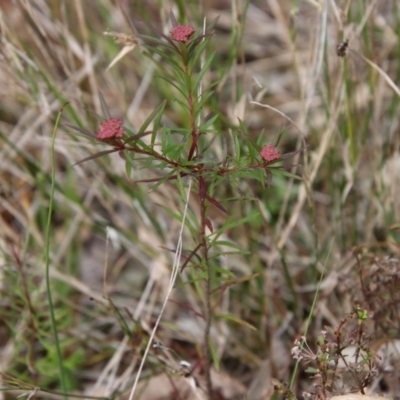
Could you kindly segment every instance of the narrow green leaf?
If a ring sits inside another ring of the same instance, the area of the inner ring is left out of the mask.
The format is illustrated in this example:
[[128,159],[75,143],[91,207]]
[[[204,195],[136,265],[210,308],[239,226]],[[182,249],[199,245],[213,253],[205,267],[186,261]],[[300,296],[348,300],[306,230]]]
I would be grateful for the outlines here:
[[74,164],[72,165],[75,166],[79,165],[87,161],[95,159],[107,154],[109,154],[117,151],[119,150],[113,149],[102,151],[89,156],[82,159]]
[[239,251],[222,251],[217,248],[215,251],[216,253],[212,256],[209,257],[209,260],[219,259],[219,257],[223,256],[234,255],[238,255],[242,256],[251,254],[251,252],[249,251],[237,250]]
[[210,337],[209,339],[209,346],[214,366],[216,371],[219,372],[220,368],[220,366],[218,358],[217,352],[213,343]]
[[269,169],[270,171],[296,180],[302,181],[303,179],[302,177],[294,174],[281,168],[272,167],[268,167],[268,171]]
[[89,136],[91,139],[95,139],[96,138],[96,134],[95,133],[81,128],[67,123],[62,123],[62,125],[70,128],[81,133],[81,134],[85,135],[85,137]]
[[[172,67],[177,71],[181,71],[182,73],[182,66],[178,64],[176,60],[163,51],[158,48],[153,48],[152,50],[166,60],[168,65]],[[162,68],[165,69],[165,65],[161,64]]]
[[216,53],[215,50],[208,58],[200,72],[196,78],[195,83],[194,81],[193,89],[196,90],[201,80],[208,69]]
[[249,133],[247,127],[240,118],[238,118],[239,126],[241,131],[246,134],[246,137]]
[[264,137],[265,135],[264,130],[262,130],[259,135],[256,141],[257,146],[260,148],[263,146],[264,142]]
[[233,136],[235,147],[235,159],[236,161],[240,160],[241,153],[241,149],[239,140],[237,135],[234,134]]
[[158,131],[164,111],[166,105],[166,101],[164,101],[162,106],[162,110],[155,116],[153,126],[153,130],[154,132]]
[[189,113],[189,108],[188,104],[181,101],[176,98],[174,98],[174,101],[178,103],[183,109],[184,111],[185,109],[185,112]]
[[227,269],[222,268],[213,266],[212,268],[212,272],[214,273],[218,273],[222,275],[227,275],[233,277],[235,277],[235,274],[231,271]]
[[176,89],[181,93],[184,98],[187,98],[188,94],[186,88],[184,89],[186,90],[182,90],[182,88],[174,82],[173,83],[172,79],[165,77],[167,76],[159,75],[158,77],[165,81]]
[[166,126],[162,129],[161,142],[161,153],[165,155],[165,148],[167,148],[170,144],[169,140],[170,134],[169,128],[168,130]]
[[124,151],[124,155],[126,160],[125,163],[125,168],[128,179],[129,178],[131,177],[131,172],[133,167],[133,163],[134,153],[129,151]]
[[178,161],[181,156],[182,155],[185,144],[173,144],[165,149],[164,151],[164,155],[168,157],[169,159]]
[[220,15],[218,15],[215,19],[211,21],[211,22],[208,26],[206,30],[206,34],[208,34],[212,33],[211,31],[213,30],[218,21],[220,17]]
[[180,192],[180,196],[183,202],[187,202],[186,201],[187,194],[186,193],[184,184],[180,173],[178,171],[177,174],[177,180],[179,192]]
[[198,45],[197,46],[193,46],[193,48],[189,49],[188,55],[189,63],[189,75],[191,75],[198,64],[201,56],[209,42],[209,38],[208,38],[204,40]]
[[217,237],[225,231],[232,229],[247,222],[252,220],[252,219],[256,218],[260,215],[258,211],[257,211],[243,218],[238,220],[233,216],[229,219],[217,230],[210,236],[214,237],[213,236]]
[[218,116],[220,115],[216,114],[202,125],[199,127],[199,131],[204,132],[206,132],[209,127],[215,123],[215,121],[220,117]]
[[117,308],[109,297],[108,299],[109,303],[113,309],[116,314],[117,318],[119,321],[122,329],[129,338],[133,339],[133,336],[131,330],[125,320],[118,308],[118,306]]
[[180,213],[174,212],[171,208],[167,207],[164,206],[160,204],[159,206],[170,216],[176,220],[181,222],[182,220],[182,214]]
[[252,325],[249,323],[237,317],[227,314],[217,314],[216,317],[222,318],[235,323],[239,324],[248,328],[252,330],[257,331],[257,328]]
[[160,181],[159,181],[154,185],[150,188],[150,191],[154,191],[156,189],[162,184],[170,178],[175,172],[176,171],[171,171],[162,178],[160,178]]
[[195,116],[195,118],[197,118],[207,100],[214,94],[214,91],[211,91],[205,94],[203,93],[196,105]]
[[[174,51],[173,47],[167,42],[163,40],[162,40],[157,37],[141,34],[137,36],[145,41],[145,42],[148,41],[159,44],[159,45],[167,48],[173,51]],[[154,46],[151,46],[151,50],[154,50]]]
[[235,243],[227,241],[221,240],[219,241],[213,241],[211,244],[211,245],[216,247],[219,246],[224,246],[233,248],[239,250],[241,250],[241,248]]
[[225,289],[231,286],[237,285],[253,279],[259,276],[261,274],[259,273],[255,273],[253,274],[244,276],[231,281],[228,281],[223,284],[220,286],[212,290],[212,293]]
[[154,119],[160,119],[164,111],[166,103],[166,100],[164,100],[160,105],[156,107],[156,108],[148,117],[140,128],[138,132],[138,134],[140,134],[144,133],[147,128]]

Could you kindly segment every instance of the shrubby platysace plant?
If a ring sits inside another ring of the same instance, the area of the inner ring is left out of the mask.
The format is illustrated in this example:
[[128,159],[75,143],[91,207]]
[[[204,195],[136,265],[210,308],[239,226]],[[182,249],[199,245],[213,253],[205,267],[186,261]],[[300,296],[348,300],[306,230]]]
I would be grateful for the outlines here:
[[[309,365],[307,370],[314,382],[314,390],[303,394],[304,398],[317,399],[331,397],[332,395],[353,392],[360,392],[366,395],[366,389],[378,374],[379,359],[371,348],[371,340],[366,332],[365,325],[368,319],[368,312],[356,305],[353,312],[341,320],[339,326],[335,329],[327,328],[321,331],[313,351],[308,344],[304,336],[295,340],[294,346],[291,350],[292,357],[300,362]],[[282,383],[275,382],[277,391],[282,391]],[[350,355],[345,349],[351,349]]]
[[[212,83],[209,87],[202,87],[202,79],[211,67],[214,56],[212,51],[209,55],[206,47],[214,34],[215,19],[203,32],[199,33],[190,25],[179,25],[171,13],[172,30],[168,36],[153,27],[147,26],[157,36],[138,35],[147,56],[159,67],[160,78],[174,89],[175,98],[164,100],[150,115],[136,133],[124,126],[122,118],[110,117],[108,110],[104,110],[104,120],[100,124],[98,132],[90,132],[81,128],[68,126],[111,148],[81,160],[80,163],[117,151],[126,162],[126,171],[129,177],[133,169],[151,167],[150,173],[155,167],[164,174],[137,181],[151,183],[156,187],[167,181],[185,185],[184,177],[192,180],[200,202],[198,218],[198,231],[193,236],[194,243],[184,264],[192,268],[195,275],[200,271],[204,286],[196,286],[200,297],[204,299],[203,315],[206,322],[204,335],[203,352],[200,356],[204,361],[208,395],[211,400],[213,395],[210,373],[212,363],[210,334],[211,320],[213,313],[213,294],[223,289],[219,282],[212,278],[212,269],[218,265],[219,273],[223,272],[211,255],[216,253],[221,255],[225,251],[219,241],[218,236],[212,235],[214,227],[209,216],[209,206],[213,205],[226,215],[226,224],[218,229],[223,232],[225,226],[231,229],[245,222],[236,217],[219,196],[218,188],[220,184],[231,184],[234,189],[239,188],[242,178],[257,180],[262,186],[271,186],[272,172],[293,167],[282,163],[286,159],[293,156],[300,151],[282,155],[277,148],[277,143],[267,145],[263,132],[254,140],[242,121],[233,142],[234,153],[225,155],[223,159],[218,159],[214,150],[214,141],[224,136],[228,137],[227,132],[216,132],[215,124],[219,116],[210,106],[210,99],[215,95],[213,89],[217,82]],[[177,128],[164,124],[163,115],[167,102],[175,101],[180,107],[188,122],[186,126]],[[162,61],[156,59],[156,53]],[[205,61],[201,63],[202,56]],[[143,140],[146,135],[148,140]]]
[[310,348],[306,340],[305,336],[302,336],[301,339],[302,340],[296,339],[294,343],[295,345],[291,350],[291,354],[294,359],[299,360],[305,360],[310,361],[314,360],[318,357],[317,356]]

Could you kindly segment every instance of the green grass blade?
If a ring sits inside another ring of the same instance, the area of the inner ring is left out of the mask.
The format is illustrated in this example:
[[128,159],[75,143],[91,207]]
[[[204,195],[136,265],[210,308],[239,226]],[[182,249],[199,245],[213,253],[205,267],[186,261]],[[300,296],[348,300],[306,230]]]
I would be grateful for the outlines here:
[[[330,246],[325,262],[323,270],[319,281],[317,287],[313,300],[310,311],[307,321],[305,329],[304,336],[306,336],[308,332],[309,327],[310,327],[316,303],[319,293],[323,278],[325,273],[327,262],[331,253],[333,247],[334,241],[334,239],[333,239]],[[300,360],[297,360],[295,365],[290,383],[289,388],[293,388],[295,378],[296,378],[297,371],[299,366]],[[304,343],[304,340],[300,346],[302,347]]]
[[[51,228],[52,212],[54,203],[55,181],[56,162],[55,161],[55,148],[54,150],[56,134],[60,122],[61,114],[63,109],[61,109],[58,114],[56,119],[52,137],[51,148],[51,189],[47,220],[45,240],[45,264],[46,286],[48,300],[49,304],[51,325],[52,327],[56,349],[61,386],[63,392],[66,393],[66,378],[61,351],[61,348],[59,340],[55,317],[55,313],[50,284],[50,250]],[[66,394],[63,398],[67,399]]]

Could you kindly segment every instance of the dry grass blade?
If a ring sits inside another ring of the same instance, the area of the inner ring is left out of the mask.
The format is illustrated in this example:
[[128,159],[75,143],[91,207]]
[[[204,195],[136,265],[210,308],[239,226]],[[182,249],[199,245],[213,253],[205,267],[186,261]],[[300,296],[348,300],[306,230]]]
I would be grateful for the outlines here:
[[[172,10],[166,2],[87,1],[0,0],[0,363],[2,396],[63,398],[49,324],[44,281],[43,248],[47,239],[52,243],[49,254],[51,286],[69,394],[110,399],[157,398],[192,399],[214,389],[216,398],[235,400],[245,395],[252,400],[272,398],[274,389],[287,398],[308,392],[313,400],[362,389],[367,396],[377,393],[399,399],[400,362],[392,338],[400,336],[399,306],[400,210],[399,67],[400,5],[394,1],[332,1],[187,2]],[[294,344],[302,335],[333,236],[335,238],[306,340],[310,345],[309,361],[325,380],[306,374],[308,364],[299,363],[303,372],[296,377],[292,393],[285,384],[292,380]],[[55,156],[54,208],[51,217],[51,238],[44,233],[51,186],[51,139],[57,112],[67,102],[54,146]],[[123,120],[124,134],[120,143],[96,141],[99,124],[113,116]],[[348,363],[318,364],[317,347],[343,348]],[[171,27],[194,27],[193,42],[174,40]],[[265,145],[271,145],[280,156],[258,171]],[[210,314],[209,347],[204,348],[208,298]],[[361,352],[353,338],[358,338],[368,352]],[[371,360],[357,361],[359,354],[371,354]],[[334,399],[356,399],[354,393]],[[212,357],[212,366],[206,367],[205,359]],[[341,330],[344,319],[352,323]],[[202,78],[197,88],[189,85]]]

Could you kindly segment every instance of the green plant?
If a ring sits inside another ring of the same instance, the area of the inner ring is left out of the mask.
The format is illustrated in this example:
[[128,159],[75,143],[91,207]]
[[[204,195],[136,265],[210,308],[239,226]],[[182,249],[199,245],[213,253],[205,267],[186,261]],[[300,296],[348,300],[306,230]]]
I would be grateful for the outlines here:
[[[234,154],[226,154],[223,159],[218,159],[213,147],[214,141],[225,133],[216,131],[215,125],[218,115],[212,112],[205,113],[214,94],[213,89],[219,82],[214,82],[207,87],[202,84],[204,76],[209,72],[215,53],[207,54],[208,44],[212,36],[216,19],[200,34],[191,26],[179,25],[171,12],[172,30],[169,37],[150,25],[151,31],[158,33],[158,38],[144,35],[139,36],[151,61],[156,63],[159,69],[159,78],[167,82],[175,92],[175,97],[169,100],[177,103],[188,122],[188,127],[176,128],[163,123],[163,114],[166,102],[161,103],[149,116],[136,133],[124,128],[122,119],[110,118],[110,113],[102,99],[104,118],[98,133],[67,124],[66,125],[112,148],[83,159],[79,163],[97,158],[116,151],[125,160],[127,176],[136,168],[149,169],[157,177],[139,180],[135,183],[152,183],[150,190],[155,190],[165,182],[175,182],[180,192],[183,203],[187,207],[191,190],[198,194],[199,210],[190,220],[186,218],[186,211],[173,214],[189,231],[193,241],[193,248],[187,250],[189,254],[182,266],[178,264],[183,245],[178,245],[176,252],[177,261],[172,272],[170,294],[179,271],[189,265],[199,281],[195,286],[204,302],[203,316],[205,321],[203,351],[208,396],[212,400],[213,394],[210,371],[212,362],[218,370],[218,362],[210,336],[213,313],[216,304],[213,299],[226,285],[224,276],[232,276],[231,272],[218,265],[217,258],[228,253],[241,253],[241,248],[221,239],[221,234],[257,217],[254,213],[244,218],[228,212],[227,202],[247,199],[239,190],[242,178],[256,181],[264,187],[271,185],[272,173],[290,169],[292,165],[282,165],[282,161],[296,155],[300,150],[282,156],[276,148],[276,144],[265,145],[262,131],[254,143],[242,121],[234,136]],[[226,221],[216,229],[209,216],[210,205],[226,214]],[[236,196],[228,200],[221,200],[218,187],[227,180],[233,192],[237,192]],[[241,321],[235,317],[227,317],[232,320]],[[288,171],[284,173],[293,177]]]
[[309,365],[306,371],[312,375],[314,390],[303,394],[307,398],[317,398],[349,393],[358,392],[365,394],[365,390],[378,375],[378,365],[375,353],[372,349],[371,338],[366,331],[365,326],[368,321],[368,312],[355,304],[354,311],[340,321],[340,325],[336,329],[328,328],[322,331],[315,344],[317,350],[313,351],[309,346],[305,337],[295,341],[295,345],[291,351],[294,358]]

